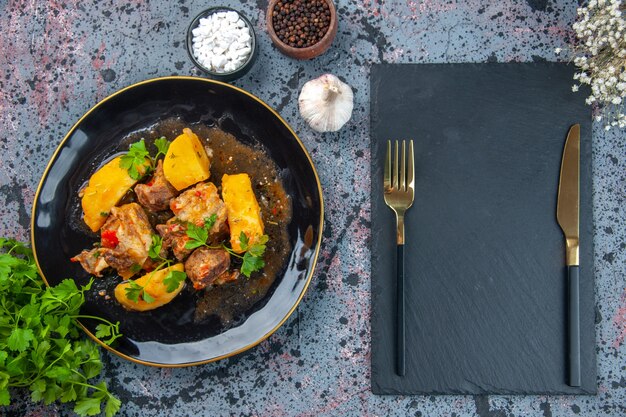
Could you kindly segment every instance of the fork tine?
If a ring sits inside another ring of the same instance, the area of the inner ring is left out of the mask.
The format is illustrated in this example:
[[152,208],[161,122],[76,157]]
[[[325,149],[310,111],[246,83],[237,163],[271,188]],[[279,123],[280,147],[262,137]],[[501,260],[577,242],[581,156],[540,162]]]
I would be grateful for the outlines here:
[[399,177],[398,176],[399,148],[399,144],[397,140],[395,141],[394,152],[394,159],[392,165],[393,170],[392,179],[392,188],[397,190],[399,185],[398,181]]
[[410,140],[409,143],[408,167],[407,179],[408,181],[408,189],[413,190],[414,190],[415,185],[414,166],[414,147],[413,140]]
[[402,140],[402,144],[401,161],[400,165],[399,186],[399,190],[404,191],[406,191],[406,147],[405,140]]
[[387,142],[387,147],[385,159],[384,174],[384,189],[386,190],[391,188],[391,142],[389,139]]

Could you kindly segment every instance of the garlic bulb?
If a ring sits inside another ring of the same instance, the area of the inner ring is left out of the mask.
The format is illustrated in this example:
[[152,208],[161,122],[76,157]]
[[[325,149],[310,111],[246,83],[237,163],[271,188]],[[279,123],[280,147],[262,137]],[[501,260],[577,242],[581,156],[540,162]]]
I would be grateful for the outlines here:
[[300,114],[314,130],[319,132],[338,131],[351,117],[353,106],[353,93],[351,88],[332,74],[324,74],[318,78],[308,81],[303,87],[298,98]]

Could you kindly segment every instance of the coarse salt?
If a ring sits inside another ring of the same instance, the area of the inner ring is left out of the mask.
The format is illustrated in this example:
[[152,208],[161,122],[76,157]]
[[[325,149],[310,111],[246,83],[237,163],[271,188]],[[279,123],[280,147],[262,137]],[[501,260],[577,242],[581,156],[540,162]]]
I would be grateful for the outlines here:
[[211,71],[217,73],[231,72],[242,66],[248,59],[252,51],[252,39],[250,29],[236,11],[224,11],[212,14],[205,18],[200,19],[197,27],[192,30],[193,39],[192,44],[193,54],[199,63]]

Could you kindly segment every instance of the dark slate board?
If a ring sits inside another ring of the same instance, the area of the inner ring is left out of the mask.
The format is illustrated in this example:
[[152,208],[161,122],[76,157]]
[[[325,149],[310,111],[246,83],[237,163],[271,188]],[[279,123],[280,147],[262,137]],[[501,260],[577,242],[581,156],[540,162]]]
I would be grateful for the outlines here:
[[[547,63],[491,64],[374,65],[371,70],[372,199],[372,392],[378,394],[595,394],[596,390],[591,172],[591,114],[584,102],[585,93],[571,93],[573,68],[564,64]],[[566,277],[563,236],[555,218],[557,190],[563,146],[570,124],[581,123],[581,328],[582,388],[567,387],[566,310]],[[407,376],[397,377],[394,372],[395,293],[395,217],[383,201],[382,176],[386,139],[415,139],[416,199],[406,218]]]

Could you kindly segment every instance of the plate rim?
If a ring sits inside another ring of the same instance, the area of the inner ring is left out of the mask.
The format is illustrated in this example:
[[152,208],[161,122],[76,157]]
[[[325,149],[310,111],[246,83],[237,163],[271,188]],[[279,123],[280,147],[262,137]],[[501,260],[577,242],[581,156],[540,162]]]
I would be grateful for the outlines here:
[[153,367],[166,368],[180,368],[201,365],[232,357],[251,349],[267,339],[281,327],[293,313],[299,305],[307,291],[315,271],[321,247],[324,224],[324,199],[319,175],[311,157],[303,142],[289,124],[269,105],[255,95],[241,88],[222,81],[192,76],[164,76],[144,80],[131,84],[116,91],[97,102],[77,120],[67,132],[50,157],[40,179],[35,193],[31,210],[30,231],[30,242],[39,275],[47,287],[51,287],[40,266],[35,243],[35,213],[38,206],[37,202],[45,179],[47,179],[49,172],[59,153],[69,138],[76,130],[83,120],[105,103],[113,98],[139,86],[162,81],[172,80],[202,82],[209,84],[217,84],[232,89],[249,97],[263,106],[275,116],[293,136],[306,157],[313,172],[320,201],[320,211],[318,228],[319,232],[315,247],[312,264],[303,287],[296,301],[279,323],[255,341],[232,352],[209,359],[175,364],[154,362],[138,359],[119,351],[113,347],[106,344],[98,338],[79,320],[76,321],[86,334],[96,343],[120,357],[135,363]]

